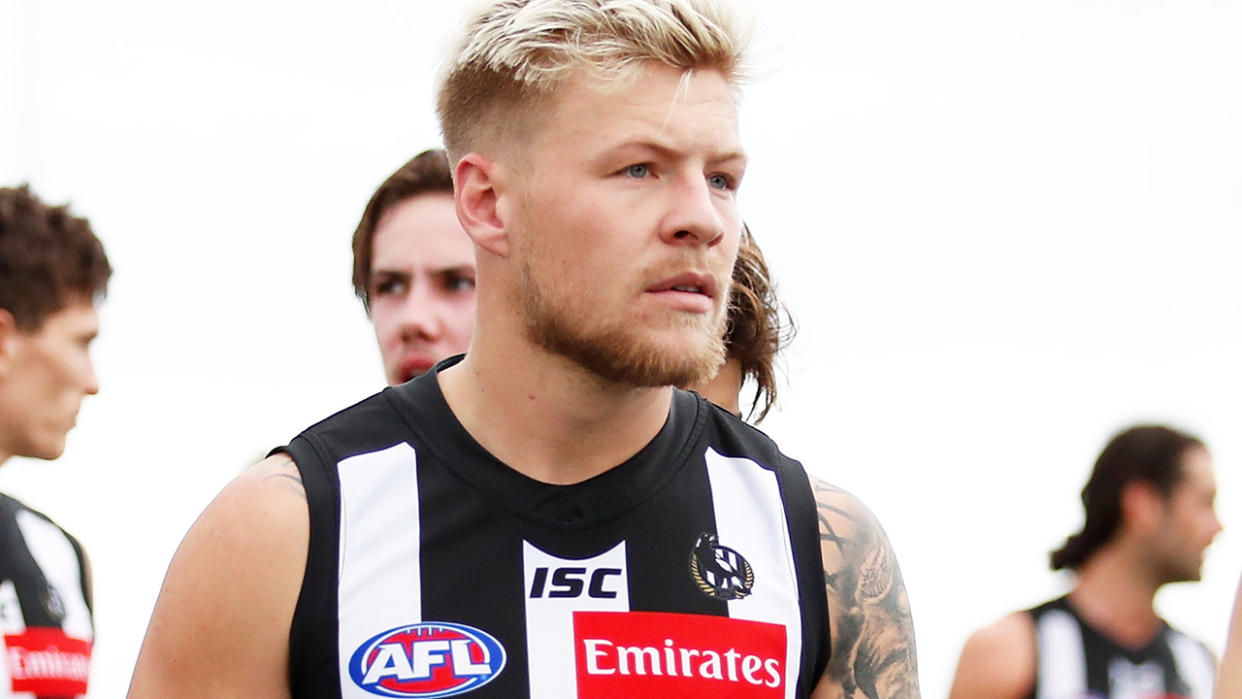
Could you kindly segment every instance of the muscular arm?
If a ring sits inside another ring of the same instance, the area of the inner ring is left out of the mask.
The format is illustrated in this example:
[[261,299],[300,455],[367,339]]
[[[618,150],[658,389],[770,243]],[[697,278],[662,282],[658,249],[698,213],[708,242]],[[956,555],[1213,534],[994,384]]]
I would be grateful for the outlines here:
[[831,656],[827,670],[812,695],[814,699],[909,699],[919,697],[914,633],[908,600],[896,558],[880,524],[863,504],[845,491],[812,479],[819,515],[819,528],[830,618]]
[[309,527],[305,494],[295,465],[285,454],[271,457],[241,475],[223,490],[191,527],[170,564],[138,659],[128,696],[132,699],[176,697],[181,698],[236,696],[257,699],[286,699],[291,695],[288,683],[288,636],[307,558]]

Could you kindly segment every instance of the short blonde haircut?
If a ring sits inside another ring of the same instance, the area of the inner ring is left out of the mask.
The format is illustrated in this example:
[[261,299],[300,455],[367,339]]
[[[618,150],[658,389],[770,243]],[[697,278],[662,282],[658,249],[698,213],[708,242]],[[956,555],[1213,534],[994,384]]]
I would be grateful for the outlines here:
[[469,15],[444,64],[437,91],[437,110],[451,163],[477,147],[483,136],[506,136],[520,140],[524,130],[532,126],[544,99],[571,76],[585,73],[607,84],[621,84],[638,75],[645,64],[655,62],[684,70],[716,70],[736,87],[743,77],[745,51],[750,39],[750,26],[740,20],[726,0],[492,0]]

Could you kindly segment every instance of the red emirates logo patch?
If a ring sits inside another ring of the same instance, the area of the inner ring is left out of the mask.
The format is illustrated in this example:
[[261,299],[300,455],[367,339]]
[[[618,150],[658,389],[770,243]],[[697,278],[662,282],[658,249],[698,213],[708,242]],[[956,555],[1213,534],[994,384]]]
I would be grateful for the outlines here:
[[10,678],[12,692],[30,692],[37,696],[75,696],[85,694],[87,690],[91,650],[90,641],[68,637],[60,628],[28,628],[22,633],[4,636],[6,651],[6,661]]
[[781,625],[716,616],[643,612],[575,612],[573,616],[578,695],[582,699],[627,699],[639,696],[711,696],[715,699],[783,697],[785,684],[786,631]]

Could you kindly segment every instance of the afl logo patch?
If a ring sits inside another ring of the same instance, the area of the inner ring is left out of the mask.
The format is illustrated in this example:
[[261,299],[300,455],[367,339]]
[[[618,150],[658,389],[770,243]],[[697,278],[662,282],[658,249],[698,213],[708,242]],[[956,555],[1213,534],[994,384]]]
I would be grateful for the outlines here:
[[374,694],[387,697],[442,698],[467,693],[490,682],[503,671],[507,655],[499,641],[486,632],[466,625],[441,622],[427,622],[393,628],[369,639],[354,652],[349,663],[349,674],[356,685]]
[[703,593],[713,598],[726,601],[738,600],[750,596],[754,583],[754,574],[750,565],[742,555],[733,549],[717,544],[717,535],[709,533],[701,533],[693,548],[690,557],[690,572],[696,584]]

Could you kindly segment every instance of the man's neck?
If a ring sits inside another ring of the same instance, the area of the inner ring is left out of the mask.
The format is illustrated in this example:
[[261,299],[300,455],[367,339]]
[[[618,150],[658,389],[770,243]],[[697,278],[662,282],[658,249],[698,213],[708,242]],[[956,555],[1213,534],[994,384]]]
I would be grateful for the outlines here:
[[565,358],[526,346],[510,347],[500,352],[489,352],[486,346],[473,346],[465,360],[438,374],[441,390],[451,410],[468,432],[491,454],[522,474],[545,483],[564,484],[581,482],[613,468],[637,453],[659,433],[669,413],[672,387],[643,388],[609,382]]
[[1086,621],[1121,645],[1135,649],[1146,645],[1160,629],[1161,622],[1154,609],[1154,598],[1159,586],[1136,558],[1114,548],[1105,547],[1091,556],[1078,572],[1078,581],[1069,596],[1071,602]]

